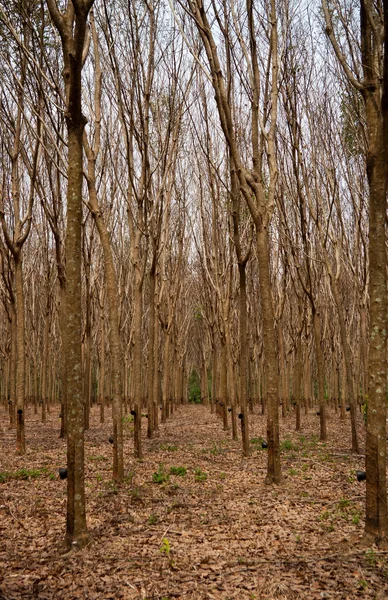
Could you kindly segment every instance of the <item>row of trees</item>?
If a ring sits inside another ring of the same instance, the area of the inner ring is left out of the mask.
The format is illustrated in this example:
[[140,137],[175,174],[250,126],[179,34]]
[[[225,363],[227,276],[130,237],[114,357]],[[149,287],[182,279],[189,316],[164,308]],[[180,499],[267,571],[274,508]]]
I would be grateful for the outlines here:
[[289,1],[204,3],[200,0],[164,3],[151,0],[125,4],[75,0],[62,4],[24,0],[0,5],[1,67],[1,296],[1,393],[17,432],[17,452],[25,453],[25,401],[41,407],[43,423],[52,402],[61,400],[61,434],[68,442],[68,489],[67,544],[83,544],[87,538],[83,469],[84,431],[92,398],[99,399],[102,421],[108,397],[112,401],[114,452],[113,477],[120,482],[124,476],[122,413],[129,405],[134,415],[135,456],[141,457],[141,412],[147,407],[149,437],[158,427],[160,402],[162,422],[187,395],[187,379],[194,368],[201,374],[202,399],[220,412],[226,429],[230,412],[233,437],[237,437],[237,412],[241,415],[243,453],[249,455],[249,409],[259,399],[267,415],[268,483],[280,483],[279,402],[285,415],[291,402],[295,405],[296,427],[301,428],[301,405],[319,404],[321,441],[326,439],[327,401],[350,407],[353,451],[359,451],[356,421],[357,402],[367,407],[367,535],[384,540],[387,530],[385,465],[386,365],[386,297],[387,93],[386,5],[364,1],[335,7],[326,2],[307,11]]

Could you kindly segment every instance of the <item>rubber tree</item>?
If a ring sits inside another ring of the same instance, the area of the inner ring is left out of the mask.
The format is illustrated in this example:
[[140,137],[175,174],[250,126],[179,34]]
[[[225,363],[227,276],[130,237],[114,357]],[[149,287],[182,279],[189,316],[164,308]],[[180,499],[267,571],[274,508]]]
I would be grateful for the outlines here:
[[103,252],[106,287],[106,296],[108,304],[109,328],[109,338],[111,358],[112,401],[113,423],[113,479],[121,483],[124,475],[123,444],[122,401],[122,383],[121,378],[122,356],[119,326],[119,298],[117,292],[117,275],[113,257],[112,244],[103,211],[101,208],[98,196],[96,182],[96,164],[99,156],[101,143],[101,119],[102,71],[100,61],[98,37],[92,10],[90,16],[93,46],[95,72],[94,83],[94,120],[95,124],[93,140],[89,141],[87,134],[83,132],[83,141],[88,164],[87,173],[87,183],[89,195],[88,206],[97,228]]
[[67,225],[65,245],[66,267],[66,304],[67,326],[66,344],[67,360],[66,370],[67,414],[67,516],[65,541],[68,547],[82,547],[88,540],[86,517],[84,475],[84,413],[82,379],[82,357],[81,353],[82,335],[81,317],[82,313],[81,282],[82,245],[81,237],[82,223],[83,145],[83,134],[86,121],[82,111],[82,87],[81,76],[88,49],[87,22],[94,0],[70,0],[63,12],[55,0],[46,0],[50,16],[61,38],[63,61],[63,74],[66,101],[65,112],[68,148]]
[[[23,146],[29,143],[24,114],[26,106],[26,90],[28,83],[28,59],[27,52],[30,42],[30,31],[25,11],[27,7],[22,2],[21,13],[21,39],[22,49],[19,68],[11,71],[13,79],[11,85],[16,88],[16,103],[15,114],[9,113],[9,103],[2,103],[2,110],[7,114],[1,114],[2,126],[7,133],[4,138],[8,144],[8,151],[10,159],[8,178],[4,177],[1,191],[0,210],[0,219],[5,242],[13,258],[14,266],[15,313],[13,318],[16,347],[16,401],[17,417],[16,421],[17,437],[16,443],[18,454],[22,455],[26,453],[24,416],[25,406],[25,312],[23,262],[23,247],[31,230],[32,216],[32,211],[35,195],[37,173],[41,143],[41,122],[40,118],[41,106],[41,95],[38,91],[35,100],[37,107],[36,114],[35,139],[32,143],[31,153],[32,157],[28,158]],[[26,168],[30,181],[27,197],[24,202],[21,186],[22,172]]]
[[[365,154],[369,192],[369,353],[368,380],[366,458],[366,514],[364,538],[366,543],[386,544],[388,531],[386,472],[386,388],[387,294],[386,213],[388,174],[388,1],[374,3],[370,0],[361,0],[359,17],[360,51],[359,56],[350,47],[347,55],[339,42],[338,24],[348,22],[337,18],[346,7],[339,5],[334,9],[330,2],[322,0],[327,35],[330,41],[337,60],[348,81],[362,97],[365,111],[366,135]],[[351,34],[347,39],[353,39]]]
[[[257,13],[252,0],[247,0],[246,9],[243,13],[248,33],[249,44],[242,44],[242,59],[247,69],[249,85],[249,94],[247,98],[250,108],[250,162],[246,161],[239,145],[236,132],[237,122],[232,112],[225,83],[225,73],[220,61],[218,47],[220,40],[215,40],[211,24],[214,15],[209,18],[203,0],[189,0],[183,3],[190,12],[205,50],[210,71],[210,77],[214,92],[221,126],[235,167],[242,195],[251,214],[255,227],[257,257],[259,269],[260,300],[261,302],[268,406],[267,417],[268,458],[266,483],[280,483],[281,477],[279,438],[278,398],[279,386],[275,320],[271,288],[270,263],[270,224],[274,208],[277,185],[278,171],[275,147],[275,136],[277,123],[279,66],[278,61],[278,24],[276,2],[271,0],[268,6],[267,70],[263,77],[267,83],[263,86],[260,72],[256,28]],[[221,33],[225,35],[222,19],[213,3],[215,21],[220,28]],[[240,31],[238,28],[236,38],[241,41]],[[236,18],[235,12],[231,8],[232,19]],[[265,162],[266,176],[262,169]]]

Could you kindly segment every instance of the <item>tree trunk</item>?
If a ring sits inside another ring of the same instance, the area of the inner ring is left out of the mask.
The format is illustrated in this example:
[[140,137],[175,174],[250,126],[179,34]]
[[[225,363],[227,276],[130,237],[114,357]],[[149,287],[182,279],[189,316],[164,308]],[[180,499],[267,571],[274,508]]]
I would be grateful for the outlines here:
[[357,432],[356,417],[356,400],[354,378],[353,378],[351,361],[350,348],[348,342],[345,322],[336,281],[330,273],[331,288],[336,306],[339,324],[341,341],[344,359],[347,394],[349,400],[351,419],[352,443],[352,451],[359,454],[359,448]]
[[96,192],[93,181],[90,178],[88,183],[89,191],[89,200],[103,250],[104,262],[104,268],[106,284],[108,306],[109,328],[109,342],[111,357],[112,412],[113,416],[113,436],[114,440],[113,449],[113,479],[118,482],[122,482],[124,474],[123,443],[122,402],[121,371],[122,357],[121,350],[119,326],[118,293],[117,279],[109,234],[105,221],[98,207]]
[[269,241],[267,228],[257,229],[257,241],[259,273],[260,298],[261,302],[263,319],[263,336],[265,359],[264,375],[266,383],[267,426],[268,459],[266,483],[280,483],[282,478],[281,473],[279,440],[278,389],[278,366],[276,344],[275,322],[272,303],[270,274]]
[[221,351],[220,374],[219,399],[220,403],[221,413],[223,421],[223,427],[224,431],[228,431],[227,393],[227,350],[226,343],[225,339],[221,339]]
[[168,404],[169,394],[169,367],[170,345],[170,335],[168,331],[165,331],[164,349],[163,356],[163,379],[162,402],[162,413],[161,422],[165,423],[169,415],[169,408]]
[[148,413],[147,436],[150,440],[153,437],[155,416],[153,391],[154,387],[155,367],[155,332],[156,310],[155,301],[156,279],[155,266],[156,268],[156,256],[154,253],[149,275],[150,282],[149,299],[149,321],[148,360],[147,387],[147,401]]
[[133,338],[134,340],[133,355],[132,378],[133,384],[132,388],[133,392],[133,403],[139,417],[134,421],[134,439],[135,443],[134,454],[136,458],[142,458],[141,435],[141,418],[142,396],[142,380],[141,376],[142,354],[142,282],[143,280],[142,275],[139,271],[139,265],[135,267],[134,296],[134,314],[133,329],[134,333]]
[[10,394],[8,402],[9,402],[9,413],[10,427],[15,427],[16,399],[16,374],[17,352],[17,323],[16,308],[14,303],[11,303],[11,338],[10,361]]
[[324,382],[324,361],[321,343],[321,329],[320,316],[314,308],[313,310],[313,322],[314,340],[316,352],[318,387],[318,398],[320,417],[320,441],[327,441],[326,415],[326,408]]
[[24,302],[23,279],[22,253],[21,249],[17,256],[15,256],[15,279],[16,301],[16,317],[17,329],[16,334],[17,342],[16,387],[17,425],[17,451],[19,455],[24,455],[26,451],[25,440],[24,414],[25,406],[25,313]]
[[[383,102],[384,128],[376,123],[376,111],[377,98],[370,98],[366,104],[368,125],[374,133],[374,144],[370,149],[367,156],[367,171],[370,194],[369,205],[369,274],[370,296],[370,330],[368,380],[368,400],[366,450],[366,507],[365,540],[380,543],[387,543],[388,522],[387,511],[386,466],[386,400],[387,382],[386,359],[387,325],[387,275],[386,230],[387,178],[388,164],[387,160],[388,148],[388,58],[386,53],[385,64]],[[385,5],[385,26],[388,27],[388,7]],[[385,52],[388,52],[388,41],[385,42]]]
[[66,307],[67,329],[67,462],[68,469],[67,486],[67,521],[66,540],[69,547],[75,544],[81,546],[85,544],[88,538],[86,523],[84,477],[84,407],[82,389],[82,367],[81,344],[82,331],[81,264],[82,251],[81,243],[82,203],[82,183],[83,175],[82,152],[82,142],[83,122],[76,124],[68,117],[68,145],[69,151],[67,204],[66,261]]
[[247,304],[246,281],[246,261],[238,264],[239,272],[239,317],[240,327],[239,331],[240,345],[240,398],[241,412],[244,416],[244,426],[242,429],[242,443],[244,456],[249,456],[251,451],[250,447],[249,430],[249,417],[247,407],[247,381],[248,359],[247,323]]

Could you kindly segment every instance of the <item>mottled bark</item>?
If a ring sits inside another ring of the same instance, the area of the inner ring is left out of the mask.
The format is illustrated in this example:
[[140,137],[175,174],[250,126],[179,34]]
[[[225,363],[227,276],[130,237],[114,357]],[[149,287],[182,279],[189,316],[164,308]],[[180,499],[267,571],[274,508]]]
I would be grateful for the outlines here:
[[63,73],[66,91],[66,121],[68,136],[68,176],[67,199],[66,262],[67,369],[67,466],[68,470],[67,485],[67,508],[66,541],[68,547],[81,547],[87,542],[88,536],[86,522],[84,476],[84,409],[82,389],[82,361],[81,350],[82,328],[81,317],[82,313],[81,274],[82,247],[81,242],[82,212],[83,152],[83,132],[86,118],[82,115],[81,100],[82,91],[81,76],[88,14],[94,0],[72,0],[62,14],[55,0],[46,0],[51,17],[61,37],[64,63]]

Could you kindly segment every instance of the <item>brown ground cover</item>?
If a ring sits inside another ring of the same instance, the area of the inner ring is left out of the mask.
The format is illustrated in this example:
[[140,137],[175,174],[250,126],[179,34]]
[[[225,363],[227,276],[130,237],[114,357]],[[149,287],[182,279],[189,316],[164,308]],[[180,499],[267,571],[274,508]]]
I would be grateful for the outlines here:
[[[82,551],[66,553],[63,548],[66,502],[66,482],[59,479],[58,468],[66,465],[66,442],[58,439],[59,423],[57,411],[52,409],[48,424],[43,425],[31,414],[27,423],[27,456],[17,457],[15,453],[15,432],[8,429],[5,412],[1,412],[0,449],[0,599],[133,599],[164,600],[181,599],[206,600],[327,599],[388,598],[388,554],[375,548],[366,549],[360,545],[363,528],[365,483],[358,483],[354,472],[364,466],[364,456],[351,456],[349,415],[344,423],[333,412],[329,414],[328,443],[318,442],[319,422],[314,410],[302,418],[302,432],[295,433],[293,412],[281,421],[283,486],[265,486],[266,450],[261,449],[261,439],[265,439],[265,418],[255,413],[251,420],[252,457],[243,459],[239,443],[231,440],[230,432],[224,432],[220,420],[203,406],[187,406],[179,409],[153,440],[143,439],[145,458],[140,461],[134,459],[130,422],[125,422],[125,483],[119,487],[113,483],[111,472],[110,420],[100,426],[97,408],[92,413],[91,430],[86,433],[86,478],[87,512],[90,542]],[[360,416],[360,434],[365,435]]]

